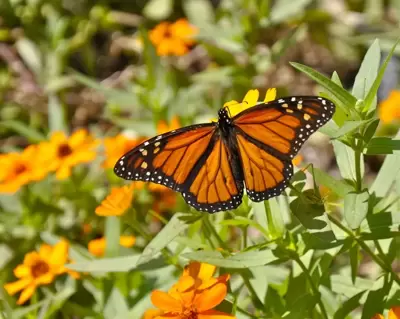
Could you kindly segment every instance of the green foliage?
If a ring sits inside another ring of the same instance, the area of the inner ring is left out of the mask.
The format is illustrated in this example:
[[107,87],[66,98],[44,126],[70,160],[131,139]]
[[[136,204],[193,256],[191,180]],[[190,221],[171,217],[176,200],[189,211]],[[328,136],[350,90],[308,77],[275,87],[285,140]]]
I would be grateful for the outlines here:
[[[67,268],[81,273],[79,280],[66,275],[55,278],[51,284],[40,286],[26,304],[21,307],[4,289],[0,289],[0,318],[140,318],[151,306],[150,295],[153,290],[167,291],[178,280],[182,270],[191,260],[219,266],[219,273],[230,273],[228,295],[218,309],[232,313],[238,318],[369,318],[400,303],[400,275],[393,266],[399,260],[400,192],[400,136],[383,136],[378,112],[377,93],[392,55],[399,53],[398,40],[377,40],[371,36],[357,37],[357,43],[369,43],[353,83],[344,83],[334,69],[305,65],[317,63],[297,56],[319,55],[310,44],[315,43],[331,53],[347,48],[360,49],[355,43],[342,43],[344,25],[338,25],[332,14],[313,1],[264,1],[248,0],[219,2],[202,0],[103,1],[95,5],[90,1],[5,1],[0,4],[0,128],[2,152],[10,153],[32,143],[45,142],[54,131],[72,132],[81,127],[87,128],[102,144],[95,160],[86,165],[77,165],[66,180],[59,180],[53,175],[23,186],[16,193],[0,195],[0,286],[16,280],[13,271],[27,253],[39,249],[43,242],[53,246],[63,237],[70,243]],[[175,196],[149,187],[134,190],[132,205],[123,216],[98,217],[94,210],[112,189],[123,184],[104,166],[104,138],[117,135],[121,128],[128,135],[151,137],[157,133],[157,125],[178,116],[182,125],[210,121],[223,104],[232,99],[241,100],[247,90],[257,87],[264,93],[268,87],[278,86],[279,96],[305,90],[299,86],[308,78],[319,87],[307,86],[307,94],[317,94],[332,99],[337,108],[333,120],[320,130],[327,138],[309,145],[332,144],[331,167],[298,166],[288,188],[278,197],[259,203],[251,202],[245,195],[241,206],[236,210],[209,215],[194,211],[178,197],[171,206],[163,196]],[[148,31],[163,20],[174,21],[185,16],[198,28],[196,44],[186,55],[178,57],[158,56]],[[96,257],[88,247],[90,240],[105,236],[104,256]],[[120,235],[135,234],[136,244],[125,248],[120,242]],[[368,162],[384,156],[383,163],[373,173]],[[364,15],[373,15],[373,1],[368,1]],[[381,64],[382,47],[388,54]],[[292,79],[285,83],[285,70]]]

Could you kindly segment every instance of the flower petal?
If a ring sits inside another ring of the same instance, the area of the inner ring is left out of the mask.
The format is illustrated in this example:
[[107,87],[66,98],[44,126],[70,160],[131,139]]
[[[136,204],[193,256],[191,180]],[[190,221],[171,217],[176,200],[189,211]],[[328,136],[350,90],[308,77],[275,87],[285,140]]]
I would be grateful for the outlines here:
[[68,254],[69,244],[65,239],[61,239],[53,248],[52,254],[49,257],[48,262],[53,265],[63,265],[67,262],[68,258]]
[[195,283],[195,279],[192,277],[188,275],[184,275],[180,277],[176,286],[177,286],[177,290],[181,292],[185,291],[193,287]]
[[233,315],[215,310],[208,310],[198,314],[197,318],[200,319],[226,319],[230,318],[234,319],[237,318]]
[[161,315],[154,318],[155,319],[179,319],[181,318],[180,315],[178,315],[171,313],[166,313],[168,314]]
[[172,312],[177,313],[181,312],[182,308],[180,301],[177,300],[173,298],[168,294],[162,291],[156,290],[154,290],[151,294],[151,300],[154,306],[155,306],[166,312]]
[[277,94],[276,88],[269,88],[266,93],[265,100],[264,98],[264,103],[267,103],[276,99],[276,92]]
[[209,280],[213,275],[216,269],[216,266],[205,263],[201,263],[199,269],[198,274],[197,276],[203,281]]
[[17,302],[18,305],[20,305],[24,304],[27,300],[31,298],[36,289],[36,286],[33,284],[31,284],[23,290]]
[[228,107],[233,105],[240,104],[240,103],[235,100],[232,100],[227,102],[222,106],[224,107]]
[[220,283],[219,283],[206,290],[203,291],[195,297],[194,303],[196,307],[199,312],[203,312],[205,311],[213,308],[219,304],[223,301],[227,293],[227,289],[226,284]]
[[149,309],[145,311],[141,319],[154,319],[158,316],[163,315],[163,311],[159,309]]
[[124,247],[128,248],[132,247],[135,243],[136,242],[136,238],[133,236],[125,235],[127,236],[120,236],[120,245]]
[[383,315],[379,314],[375,314],[371,319],[385,319]]
[[18,278],[26,277],[31,275],[31,268],[23,264],[19,265],[14,269],[14,275]]
[[14,282],[8,283],[4,285],[4,289],[6,290],[8,294],[12,296],[13,295],[19,291],[25,288],[30,284],[33,282],[32,278],[25,278]]
[[400,306],[395,306],[391,308],[389,312],[388,318],[391,319],[400,319]]
[[249,90],[245,96],[242,102],[247,104],[247,108],[251,107],[257,104],[259,95],[259,91],[256,89],[252,90]]
[[49,272],[45,274],[44,274],[39,277],[35,278],[35,281],[36,285],[46,285],[52,283],[54,279],[54,274],[50,272]]

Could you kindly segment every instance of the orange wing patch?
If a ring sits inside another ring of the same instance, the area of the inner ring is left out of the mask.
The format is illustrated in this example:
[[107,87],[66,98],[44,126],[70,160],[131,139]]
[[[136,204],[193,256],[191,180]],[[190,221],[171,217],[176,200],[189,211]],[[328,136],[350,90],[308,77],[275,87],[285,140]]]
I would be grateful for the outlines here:
[[164,174],[168,176],[172,176],[176,183],[180,184],[184,183],[189,174],[198,160],[205,151],[210,142],[212,136],[209,129],[200,129],[195,131],[186,133],[170,139],[165,145],[162,152],[157,154],[153,162],[154,168],[161,168]]
[[219,137],[215,143],[211,152],[208,157],[202,165],[191,185],[188,194],[183,193],[184,198],[189,204],[196,203],[200,210],[203,210],[202,207],[210,207],[209,211],[214,212],[218,210],[222,207],[226,209],[232,209],[238,206],[241,202],[243,188],[238,187],[228,156],[228,149]]
[[258,193],[264,192],[276,188],[284,181],[285,177],[284,178],[285,163],[255,145],[247,140],[242,135],[238,135],[237,138],[239,151],[242,162],[246,187],[250,196],[251,192]]

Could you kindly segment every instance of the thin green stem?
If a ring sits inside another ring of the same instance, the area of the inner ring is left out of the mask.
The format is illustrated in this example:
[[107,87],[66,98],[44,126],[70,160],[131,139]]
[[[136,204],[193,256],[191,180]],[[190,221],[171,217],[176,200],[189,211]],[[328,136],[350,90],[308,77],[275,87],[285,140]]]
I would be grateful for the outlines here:
[[362,183],[363,179],[361,171],[361,149],[362,141],[359,141],[359,143],[355,142],[356,143],[355,152],[355,160],[356,180],[356,188],[357,192],[361,192],[362,190]]
[[333,223],[342,230],[355,240],[358,245],[379,265],[383,271],[387,272],[391,274],[394,281],[400,285],[400,279],[396,273],[395,273],[391,267],[391,265],[387,265],[386,262],[377,256],[366,243],[356,236],[351,230],[346,227],[341,223],[337,219],[330,215],[327,215],[330,221]]
[[317,304],[318,304],[322,314],[323,318],[327,319],[329,318],[326,310],[321,298],[321,295],[317,287],[313,281],[311,276],[307,268],[298,256],[297,255],[293,258],[298,264],[301,268],[306,276],[309,282],[314,295],[317,297]]
[[[220,247],[226,250],[228,248],[224,241],[221,238],[209,220],[209,216],[205,214],[202,220],[203,220],[204,225],[216,239],[217,240]],[[214,245],[211,240],[210,243],[214,246]],[[217,248],[216,247],[212,247],[215,248]]]

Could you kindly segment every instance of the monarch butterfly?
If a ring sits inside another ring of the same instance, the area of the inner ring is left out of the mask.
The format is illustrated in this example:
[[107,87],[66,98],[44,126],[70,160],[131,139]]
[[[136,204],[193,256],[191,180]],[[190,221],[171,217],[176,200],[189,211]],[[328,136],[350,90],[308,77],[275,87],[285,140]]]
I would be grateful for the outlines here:
[[285,189],[293,173],[292,160],[309,136],[332,118],[336,107],[330,100],[315,96],[295,96],[278,99],[267,103],[262,103],[247,109],[232,117],[229,114],[229,110],[226,106],[218,111],[218,121],[188,126],[153,137],[134,148],[119,159],[114,168],[116,175],[125,179],[147,181],[164,185],[181,193],[185,201],[195,209],[211,213],[237,208],[241,203],[245,184],[248,197],[253,201],[259,202],[278,195]]

